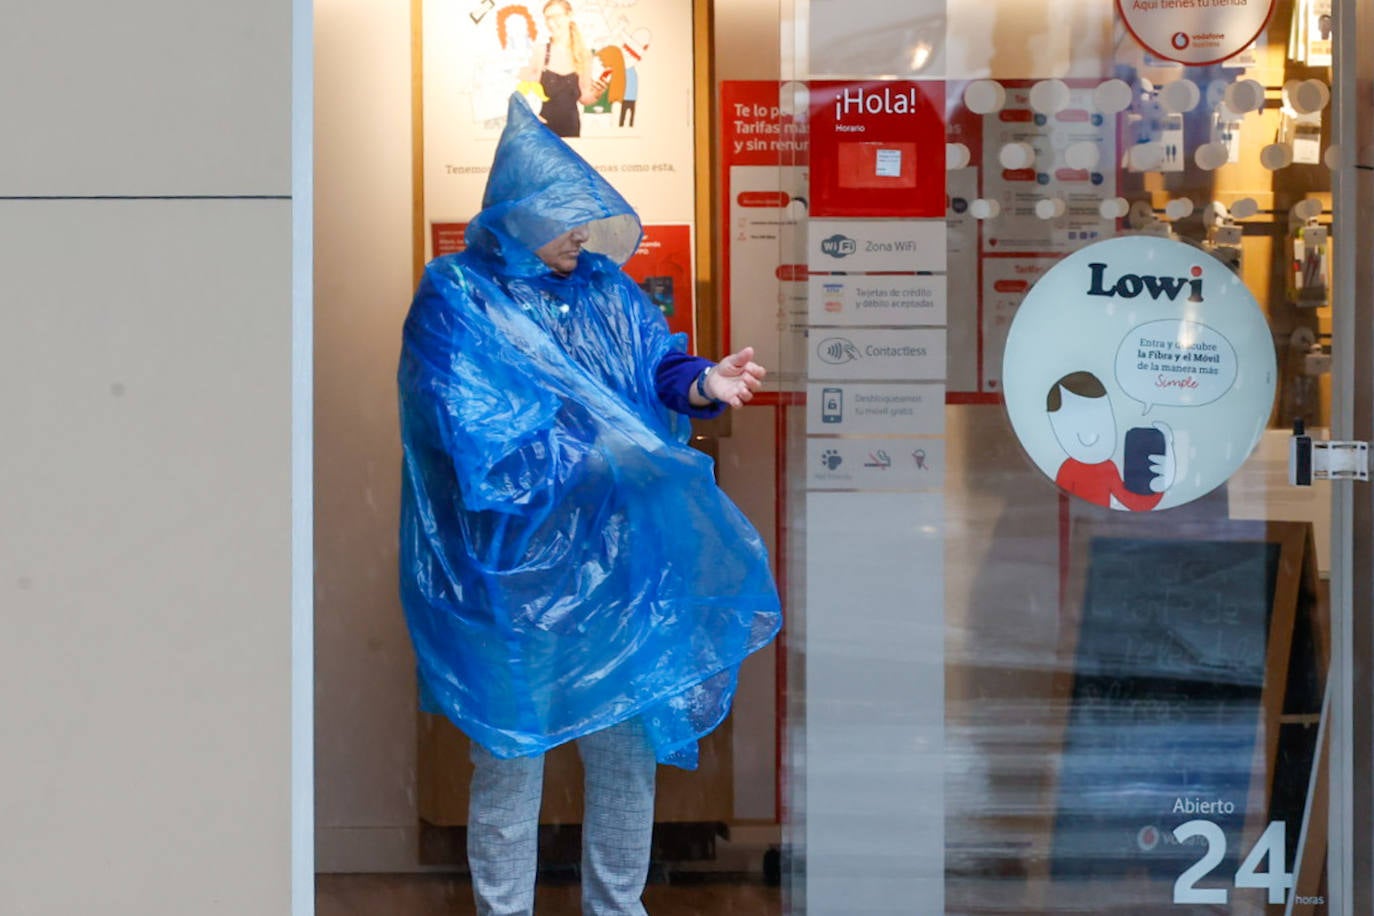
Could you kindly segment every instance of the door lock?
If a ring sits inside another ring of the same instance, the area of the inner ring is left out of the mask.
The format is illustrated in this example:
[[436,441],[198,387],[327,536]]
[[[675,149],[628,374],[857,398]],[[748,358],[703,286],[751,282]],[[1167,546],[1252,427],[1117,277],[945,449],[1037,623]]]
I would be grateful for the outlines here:
[[1356,440],[1316,440],[1306,434],[1303,421],[1299,419],[1294,422],[1294,431],[1290,441],[1288,472],[1290,485],[1310,486],[1313,480],[1369,480],[1368,442]]

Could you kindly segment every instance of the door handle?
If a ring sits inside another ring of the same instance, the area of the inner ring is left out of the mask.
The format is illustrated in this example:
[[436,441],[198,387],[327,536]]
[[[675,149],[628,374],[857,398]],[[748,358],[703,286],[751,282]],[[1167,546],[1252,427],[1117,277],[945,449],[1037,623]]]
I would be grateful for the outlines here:
[[1360,440],[1319,440],[1307,435],[1302,420],[1296,420],[1290,443],[1288,468],[1289,484],[1299,486],[1310,486],[1313,480],[1327,479],[1369,481],[1368,443]]

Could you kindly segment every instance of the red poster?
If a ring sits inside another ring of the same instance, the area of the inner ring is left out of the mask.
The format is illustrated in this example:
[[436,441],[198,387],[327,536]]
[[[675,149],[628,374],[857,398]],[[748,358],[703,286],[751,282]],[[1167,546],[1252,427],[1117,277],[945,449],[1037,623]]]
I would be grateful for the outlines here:
[[444,255],[461,251],[466,247],[464,236],[467,223],[441,223],[437,222],[431,224],[431,238],[433,257],[437,258]]
[[804,229],[807,212],[807,121],[791,116],[791,110],[805,110],[807,95],[802,84],[761,81],[726,81],[721,84],[719,151],[722,198],[717,230],[721,241],[721,310],[724,352],[732,352],[747,344],[756,348],[756,359],[770,370],[770,380],[786,388],[802,362],[783,341],[800,341],[806,332],[805,265],[790,262],[804,253],[797,232]]
[[[664,314],[672,332],[685,332],[688,336],[687,351],[695,353],[695,311],[694,304],[695,282],[693,273],[691,227],[686,224],[646,225],[639,247],[624,266],[625,272],[634,279]],[[431,223],[431,240],[435,257],[464,250],[465,223],[437,223]]]
[[812,82],[810,114],[812,217],[863,217],[942,218],[945,214],[945,166],[944,87],[942,82],[874,80],[858,82]]
[[638,249],[624,265],[625,272],[635,280],[665,316],[672,331],[687,333],[687,352],[696,353],[695,320],[695,278],[693,270],[691,226],[684,224],[644,225],[644,234]]

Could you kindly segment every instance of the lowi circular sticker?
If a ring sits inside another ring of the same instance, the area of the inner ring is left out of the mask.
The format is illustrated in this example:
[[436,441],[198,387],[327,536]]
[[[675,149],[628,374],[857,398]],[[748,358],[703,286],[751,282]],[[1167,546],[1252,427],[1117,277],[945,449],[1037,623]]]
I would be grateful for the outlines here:
[[1007,340],[1003,364],[1004,399],[1015,434],[1034,463],[1064,491],[1098,505],[1131,512],[1164,509],[1198,499],[1226,481],[1250,455],[1267,424],[1274,399],[1277,369],[1273,337],[1255,298],[1236,275],[1207,252],[1182,242],[1150,236],[1129,236],[1093,243],[1060,261],[1033,286],[1015,314]]

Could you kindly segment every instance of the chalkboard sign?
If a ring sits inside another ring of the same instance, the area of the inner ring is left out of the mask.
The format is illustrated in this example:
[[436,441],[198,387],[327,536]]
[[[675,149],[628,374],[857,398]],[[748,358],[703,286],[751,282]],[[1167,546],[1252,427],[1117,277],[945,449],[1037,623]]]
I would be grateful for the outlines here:
[[[1186,537],[1098,538],[1091,541],[1074,660],[1070,706],[1060,763],[1051,863],[1053,878],[1176,878],[1200,858],[1199,846],[1174,840],[1174,827],[1201,818],[1217,824],[1227,836],[1227,855],[1217,870],[1232,874],[1246,847],[1244,831],[1269,818],[1267,775],[1285,686],[1297,591],[1286,579],[1301,575],[1303,558],[1284,555],[1294,541],[1301,554],[1303,539],[1261,537],[1204,539]],[[1259,525],[1258,532],[1284,531],[1283,527]],[[1266,780],[1256,794],[1256,779]]]

